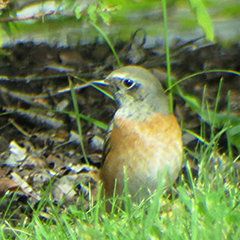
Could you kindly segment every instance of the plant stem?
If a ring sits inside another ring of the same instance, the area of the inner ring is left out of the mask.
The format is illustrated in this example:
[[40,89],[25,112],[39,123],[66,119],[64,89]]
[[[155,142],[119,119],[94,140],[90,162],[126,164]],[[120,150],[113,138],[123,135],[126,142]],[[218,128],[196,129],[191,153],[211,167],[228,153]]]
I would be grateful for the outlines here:
[[168,84],[168,88],[170,88],[169,95],[170,107],[172,114],[173,112],[173,98],[171,88],[172,83],[171,78],[171,72],[170,55],[169,43],[168,32],[168,28],[167,15],[166,0],[162,0],[163,11],[164,25],[164,34],[166,50],[166,56],[167,68]]

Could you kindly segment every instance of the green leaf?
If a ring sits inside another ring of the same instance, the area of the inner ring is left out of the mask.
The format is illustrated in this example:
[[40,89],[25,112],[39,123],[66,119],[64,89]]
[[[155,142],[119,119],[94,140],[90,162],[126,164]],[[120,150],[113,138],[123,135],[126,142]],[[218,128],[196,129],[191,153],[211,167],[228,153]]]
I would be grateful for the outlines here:
[[81,13],[82,9],[82,7],[81,6],[77,6],[75,10],[75,15],[77,20],[78,19],[79,20],[82,15]]
[[109,13],[105,12],[101,12],[100,15],[100,16],[105,24],[109,25],[110,23],[111,17]]
[[89,6],[87,10],[87,12],[89,16],[89,17],[93,23],[96,23],[97,19],[96,10],[96,6],[92,6],[94,5],[90,6]]
[[195,12],[200,26],[202,27],[206,34],[206,39],[212,41],[214,40],[214,32],[211,20],[206,8],[205,8],[204,4],[202,0],[189,0],[190,3],[192,8]]
[[11,36],[11,29],[9,23],[2,23],[2,27],[4,31],[9,35],[7,36]]
[[[240,125],[236,125],[238,126],[235,126],[229,130],[228,129],[228,133],[231,137],[232,136],[240,134]],[[239,140],[240,142],[240,139]]]
[[76,0],[69,0],[67,1],[55,1],[56,7],[59,8],[63,8],[61,7],[65,8],[65,9],[70,11],[74,9],[74,5],[76,4]]
[[2,37],[3,31],[0,31],[0,55],[6,55],[6,53],[1,49],[3,45]]
[[233,114],[228,114],[227,112],[223,112],[217,113],[216,110],[214,111],[203,109],[199,100],[198,97],[194,96],[195,95],[186,94],[181,90],[178,88],[179,95],[184,99],[189,107],[194,111],[205,121],[210,124],[211,124],[214,118],[214,123],[219,127],[223,126],[226,122],[228,122],[233,125],[240,124],[240,119],[238,118]]
[[227,131],[228,137],[228,138],[232,144],[234,144],[240,151],[240,125],[237,125],[233,127]]

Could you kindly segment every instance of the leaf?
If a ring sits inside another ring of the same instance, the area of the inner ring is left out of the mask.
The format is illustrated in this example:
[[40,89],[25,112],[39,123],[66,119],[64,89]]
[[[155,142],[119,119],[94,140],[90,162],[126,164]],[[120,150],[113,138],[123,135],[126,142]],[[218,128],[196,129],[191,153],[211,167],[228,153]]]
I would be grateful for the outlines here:
[[204,4],[202,0],[189,0],[192,8],[195,12],[200,26],[202,27],[206,34],[206,39],[210,41],[213,41],[214,39],[214,32],[211,20],[206,8],[205,8]]
[[3,197],[8,190],[11,191],[16,191],[19,187],[19,185],[11,179],[6,177],[4,177],[0,179],[0,197]]
[[97,19],[96,10],[96,6],[89,6],[87,10],[87,12],[89,16],[89,17],[93,23],[96,23]]
[[26,194],[31,196],[37,200],[38,202],[40,199],[35,193],[32,188],[21,176],[14,172],[13,172],[10,174],[13,181],[17,184],[18,184],[19,190],[20,190]]
[[233,114],[226,112],[219,112],[221,113],[216,112],[216,109],[213,111],[209,109],[205,110],[206,109],[202,108],[200,102],[197,97],[189,94],[185,94],[180,88],[176,87],[180,96],[184,99],[191,109],[197,113],[202,119],[210,125],[214,123],[216,127],[222,127],[226,125],[227,123],[227,126],[231,125],[232,127],[228,130],[226,131],[228,135],[228,139],[232,145],[233,143],[240,151],[240,119],[236,116]]
[[100,15],[100,16],[105,24],[109,25],[110,23],[111,17],[109,13],[105,12],[101,12]]
[[79,20],[82,15],[81,13],[82,9],[82,7],[81,6],[77,6],[75,10],[75,15],[77,20],[78,19]]
[[185,94],[179,87],[176,87],[177,90],[179,94],[188,104],[193,110],[197,112],[201,111],[201,106],[199,102],[199,99],[198,98],[194,96],[189,94]]
[[9,37],[10,35],[11,37],[11,29],[9,23],[2,23],[2,27]]
[[189,107],[194,111],[205,121],[210,124],[211,124],[214,118],[214,124],[217,124],[218,127],[220,127],[227,123],[228,122],[234,126],[240,124],[240,119],[233,114],[230,114],[226,112],[222,112],[216,113],[218,112],[207,109],[204,109],[201,105],[200,101],[199,101],[198,97],[194,96],[195,95],[186,94],[178,87],[175,88],[177,89],[179,96],[180,96],[184,99]]
[[63,7],[63,9],[65,8],[67,10],[72,11],[76,2],[76,0],[70,0],[68,1],[55,1],[55,3],[56,7],[61,8],[59,7]]
[[240,151],[240,124],[238,125],[237,125],[233,127],[227,131],[228,137],[228,138],[232,144],[233,143]]
[[2,49],[3,42],[2,39],[2,32],[1,30],[0,37],[0,55],[4,55],[5,53]]

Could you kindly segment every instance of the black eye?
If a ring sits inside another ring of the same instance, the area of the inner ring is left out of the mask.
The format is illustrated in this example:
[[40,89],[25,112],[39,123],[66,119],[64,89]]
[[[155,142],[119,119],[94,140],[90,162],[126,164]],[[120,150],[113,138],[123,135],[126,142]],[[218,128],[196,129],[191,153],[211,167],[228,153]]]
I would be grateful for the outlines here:
[[133,80],[129,79],[124,79],[122,83],[125,88],[129,89],[135,85],[135,82]]

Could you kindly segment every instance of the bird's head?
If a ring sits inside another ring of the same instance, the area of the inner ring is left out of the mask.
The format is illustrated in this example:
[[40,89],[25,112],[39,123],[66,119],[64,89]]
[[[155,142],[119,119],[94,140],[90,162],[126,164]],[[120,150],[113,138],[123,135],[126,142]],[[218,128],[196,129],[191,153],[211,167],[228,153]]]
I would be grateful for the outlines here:
[[164,92],[160,83],[156,77],[149,71],[141,67],[137,66],[128,66],[121,68],[114,71],[104,80],[112,89],[115,98],[120,108],[128,108],[133,106],[146,108],[153,112],[159,112],[163,114],[170,114],[169,102]]

